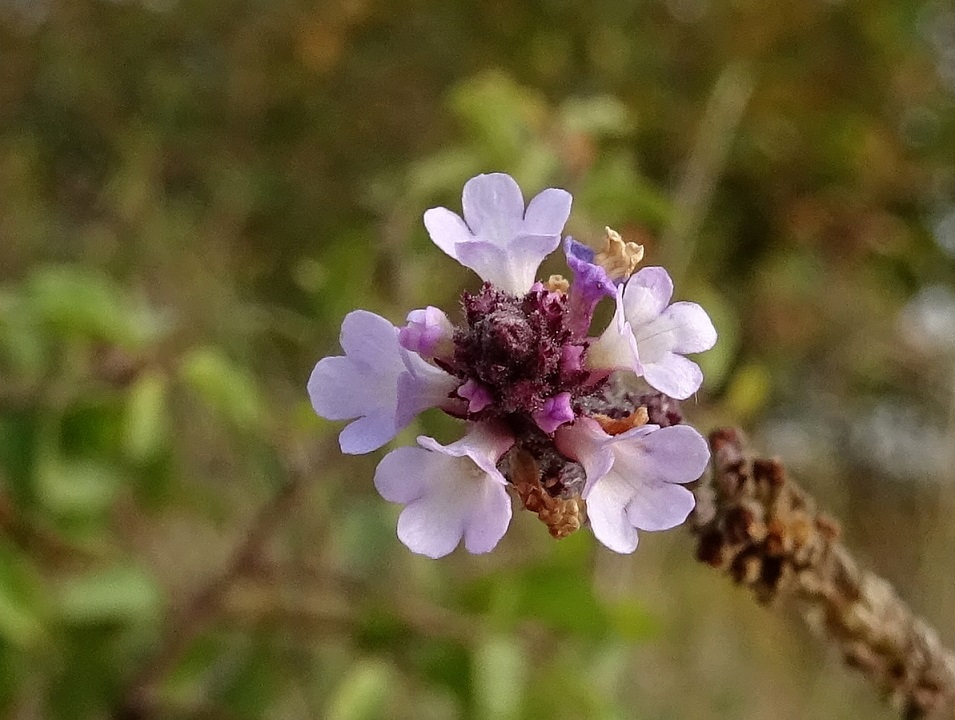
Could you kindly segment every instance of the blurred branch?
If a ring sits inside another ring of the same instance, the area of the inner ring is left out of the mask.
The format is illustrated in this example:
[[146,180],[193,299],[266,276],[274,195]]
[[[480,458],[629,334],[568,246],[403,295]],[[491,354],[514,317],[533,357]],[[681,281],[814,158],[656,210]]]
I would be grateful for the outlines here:
[[838,539],[838,525],[816,510],[814,500],[788,478],[779,461],[755,458],[747,450],[740,431],[726,428],[712,433],[713,473],[697,492],[700,505],[693,518],[693,532],[698,536],[698,559],[727,572],[737,583],[750,587],[760,602],[768,602],[779,596],[791,596],[799,602],[810,625],[838,649],[848,664],[858,669],[898,707],[906,719],[930,719],[955,718],[955,656],[942,646],[935,631],[915,615],[885,580],[861,568]]
[[674,196],[672,219],[661,240],[662,246],[675,255],[669,265],[671,276],[681,277],[691,261],[700,227],[708,209],[719,177],[722,173],[738,126],[753,89],[753,82],[747,69],[739,64],[731,64],[723,70],[716,83],[708,101],[691,151]]
[[[298,633],[312,633],[320,637],[327,637],[329,633],[354,634],[368,620],[370,607],[356,605],[354,598],[364,595],[374,606],[375,598],[368,596],[368,587],[358,584],[349,592],[342,592],[338,588],[329,593],[329,586],[335,579],[329,571],[312,578],[299,577],[293,582],[277,583],[266,577],[232,587],[222,606],[223,614],[239,625],[255,625],[265,622],[278,622],[287,624]],[[400,596],[389,596],[385,605],[389,617],[399,622],[420,637],[453,641],[467,647],[476,647],[487,632],[482,618],[461,615],[430,603]],[[286,593],[277,592],[277,587],[296,587],[295,597]]]
[[287,462],[285,479],[275,494],[256,514],[242,540],[233,552],[226,566],[189,600],[179,607],[172,609],[162,625],[165,634],[158,640],[155,653],[144,662],[141,670],[132,678],[112,715],[113,720],[143,720],[161,716],[155,696],[157,686],[177,664],[186,650],[208,623],[220,613],[233,586],[258,564],[260,557],[273,533],[295,506],[301,492],[315,465],[310,459],[299,454],[294,461]]
[[[0,537],[8,538],[15,544],[33,557],[40,558],[47,563],[61,567],[86,565],[98,559],[98,554],[89,548],[70,541],[56,532],[53,528],[47,526],[39,519],[20,510],[5,490],[0,490]],[[0,474],[0,487],[8,487],[6,479]]]

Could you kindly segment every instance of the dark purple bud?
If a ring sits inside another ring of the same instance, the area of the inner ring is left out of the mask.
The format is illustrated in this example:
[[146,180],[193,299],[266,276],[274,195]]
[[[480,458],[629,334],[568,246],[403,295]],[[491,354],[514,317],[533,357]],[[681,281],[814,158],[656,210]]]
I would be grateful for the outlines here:
[[576,241],[571,237],[566,237],[564,244],[566,260],[574,275],[570,290],[568,327],[575,336],[581,338],[588,334],[594,311],[602,297],[615,296],[616,286],[604,268],[595,263],[595,252],[587,246]]

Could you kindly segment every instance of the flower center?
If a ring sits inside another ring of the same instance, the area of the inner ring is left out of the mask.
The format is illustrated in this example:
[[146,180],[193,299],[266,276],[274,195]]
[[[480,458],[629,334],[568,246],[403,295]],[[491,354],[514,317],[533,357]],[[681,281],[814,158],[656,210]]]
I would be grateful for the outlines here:
[[583,343],[573,339],[567,327],[567,295],[538,286],[522,297],[498,291],[491,283],[486,283],[478,293],[465,293],[462,298],[467,323],[456,331],[453,369],[458,376],[482,384],[494,398],[494,405],[487,411],[499,415],[521,412],[529,414],[540,410],[546,401],[564,391],[576,397],[589,374],[580,369],[580,363],[567,361],[579,357],[584,349]]

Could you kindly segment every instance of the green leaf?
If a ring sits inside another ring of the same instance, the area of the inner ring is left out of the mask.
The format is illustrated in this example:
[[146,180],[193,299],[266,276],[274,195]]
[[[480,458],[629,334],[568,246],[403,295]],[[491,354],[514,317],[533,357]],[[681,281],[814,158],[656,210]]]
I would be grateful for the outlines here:
[[523,590],[519,611],[521,617],[537,620],[560,632],[597,638],[604,635],[609,628],[609,617],[593,591],[591,577],[586,574],[569,572],[561,566],[530,568],[518,580]]
[[41,590],[39,580],[32,571],[29,559],[3,543],[0,547],[0,638],[14,646],[23,649],[35,648],[42,642],[46,634]]
[[48,348],[34,319],[25,309],[23,300],[18,294],[0,289],[0,364],[8,364],[21,378],[21,382],[31,382],[39,380],[48,361]]
[[140,305],[133,305],[107,277],[85,268],[65,266],[40,269],[29,280],[26,297],[27,311],[39,319],[67,333],[106,341],[127,347],[137,347],[154,338],[165,328],[160,318]]
[[141,568],[133,566],[120,566],[91,573],[87,575],[70,578],[62,582],[55,595],[55,606],[59,615],[67,622],[79,625],[110,623],[116,622],[126,624],[155,618],[160,610],[160,594],[155,582]]
[[203,347],[191,351],[184,356],[179,368],[182,379],[203,398],[209,407],[240,429],[251,430],[262,420],[264,413],[260,392],[254,377],[234,363],[217,348]]
[[470,151],[458,148],[444,150],[415,162],[409,168],[406,181],[409,196],[404,202],[419,202],[438,196],[459,197],[463,183],[481,170],[483,163],[478,155]]
[[368,659],[358,661],[343,679],[329,705],[326,717],[330,720],[382,720],[390,716],[386,709],[386,702],[394,681],[393,672],[389,666],[379,660]]
[[270,643],[267,635],[262,634],[253,638],[251,644],[243,643],[248,647],[237,657],[233,654],[231,658],[221,658],[227,667],[231,665],[228,681],[222,692],[222,704],[229,715],[242,720],[258,720],[268,715],[268,710],[279,695],[285,675],[277,665],[278,658]]
[[523,154],[524,146],[533,135],[532,128],[541,125],[546,114],[546,106],[542,98],[535,92],[516,83],[506,75],[493,71],[476,76],[457,87],[451,96],[451,105],[454,112],[468,127],[470,137],[474,138],[492,158],[499,162],[512,161]]
[[646,607],[632,599],[628,599],[609,605],[607,609],[614,632],[614,636],[621,640],[638,641],[645,641],[658,635],[661,629],[661,624],[658,616],[649,611]]
[[138,463],[145,463],[155,458],[165,447],[168,435],[167,401],[168,379],[163,373],[152,371],[140,374],[129,391],[123,422],[123,445],[126,455],[132,460]]
[[560,108],[561,120],[565,128],[571,132],[600,136],[621,136],[633,131],[633,123],[626,105],[613,96],[596,96],[588,98],[571,98],[564,102]]
[[116,471],[101,461],[83,459],[71,460],[49,457],[39,463],[36,475],[36,484],[37,494],[42,504],[55,513],[66,515],[93,515],[101,513],[110,507],[121,484],[121,479]]
[[19,508],[34,508],[37,502],[34,475],[37,462],[36,449],[40,441],[42,421],[38,410],[30,409],[0,414],[0,473],[3,477],[4,487]]
[[601,217],[601,223],[619,228],[627,223],[638,222],[654,228],[663,227],[671,213],[671,201],[640,172],[631,158],[625,155],[616,155],[598,163],[588,175],[575,195],[575,201],[593,217]]
[[486,640],[476,651],[474,662],[474,699],[476,716],[490,720],[513,720],[521,716],[521,708],[527,676],[528,663],[521,645],[512,637],[504,635],[496,635]]
[[201,635],[192,642],[177,665],[162,684],[162,691],[165,696],[184,704],[200,693],[207,676],[222,657],[231,655],[227,642],[217,634],[207,633]]
[[582,533],[577,533],[555,544],[549,557],[538,563],[485,576],[466,587],[463,600],[465,606],[474,611],[487,613],[497,629],[502,632],[508,631],[527,619],[541,623],[560,633],[589,639],[603,637],[611,628],[610,618],[606,609],[593,590],[589,562],[592,541]]
[[706,388],[713,389],[721,386],[738,352],[740,323],[736,313],[731,305],[722,294],[700,287],[686,293],[685,297],[691,297],[706,309],[718,332],[718,341],[714,348],[693,358],[703,370]]

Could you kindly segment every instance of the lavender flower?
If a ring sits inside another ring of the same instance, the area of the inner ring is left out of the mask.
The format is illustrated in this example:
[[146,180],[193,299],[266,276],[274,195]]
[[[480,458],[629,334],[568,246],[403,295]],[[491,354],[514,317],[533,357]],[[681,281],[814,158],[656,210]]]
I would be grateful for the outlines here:
[[[397,448],[386,455],[378,466],[374,484],[385,499],[405,505],[398,519],[398,538],[413,551],[432,557],[445,556],[462,542],[469,553],[489,552],[500,541],[511,519],[511,495],[540,517],[554,537],[562,538],[588,521],[599,541],[619,552],[633,552],[639,530],[662,530],[682,523],[693,506],[693,495],[681,485],[699,477],[708,459],[707,445],[693,428],[677,424],[666,427],[647,423],[651,416],[678,423],[680,414],[659,412],[673,402],[661,394],[625,394],[612,403],[606,380],[614,369],[630,370],[666,395],[683,399],[698,390],[703,374],[682,354],[711,348],[717,335],[703,309],[692,303],[669,304],[673,283],[662,268],[646,268],[633,275],[644,249],[608,229],[603,250],[597,253],[568,237],[564,248],[574,281],[553,275],[546,283],[534,280],[539,263],[557,246],[570,209],[571,196],[563,190],[545,189],[525,208],[520,189],[508,175],[492,174],[475,177],[464,186],[463,219],[442,207],[426,211],[425,224],[437,246],[485,278],[479,291],[462,293],[463,318],[455,325],[439,308],[412,310],[400,330],[382,317],[363,311],[350,312],[342,324],[341,343],[346,355],[321,359],[307,384],[316,413],[332,420],[355,420],[340,433],[342,451],[361,454],[382,447],[421,412],[433,407],[469,422],[463,439],[444,447],[429,437],[418,437],[419,447]],[[597,339],[589,338],[594,310],[603,297],[613,297],[617,307],[612,323]]]
[[350,454],[362,454],[378,449],[389,441],[421,411],[442,403],[459,384],[454,377],[400,347],[398,343],[398,330],[384,318],[363,310],[348,313],[342,325],[340,340],[345,356],[323,358],[315,367],[308,382],[308,391],[316,414],[331,420],[357,419],[341,431],[340,440],[341,451]]
[[617,308],[611,324],[591,347],[588,357],[588,368],[620,369],[631,370],[640,375],[654,388],[677,399],[685,399],[697,391],[702,383],[703,375],[698,365],[682,355],[708,350],[716,343],[717,333],[705,311],[697,304],[689,302],[669,303],[673,292],[672,279],[662,267],[647,267],[636,273],[616,295]]
[[669,529],[683,523],[694,506],[694,495],[679,484],[698,480],[710,458],[706,442],[698,432],[689,426],[681,425],[664,428],[648,424],[636,427],[614,436],[608,434],[592,419],[582,418],[569,428],[560,428],[555,441],[560,450],[583,465],[587,478],[582,495],[587,504],[588,516],[595,536],[610,549],[623,553],[634,552],[638,541],[637,529],[652,531]]
[[535,197],[526,208],[520,188],[510,175],[495,173],[476,176],[466,183],[462,195],[463,218],[443,207],[429,209],[424,216],[424,223],[434,243],[446,253],[501,290],[512,293],[526,293],[534,282],[537,269],[544,258],[557,248],[560,241],[560,235],[569,215],[572,197],[562,189],[547,189]]
[[464,539],[466,549],[472,553],[486,553],[493,549],[503,536],[509,524],[512,512],[505,478],[496,468],[497,462],[513,443],[513,438],[489,425],[476,425],[462,439],[448,446],[442,446],[430,437],[418,437],[419,448],[403,447],[388,453],[378,466],[374,481],[379,493],[387,500],[406,505],[399,517],[397,532],[399,538],[411,551],[435,558],[447,555]]

